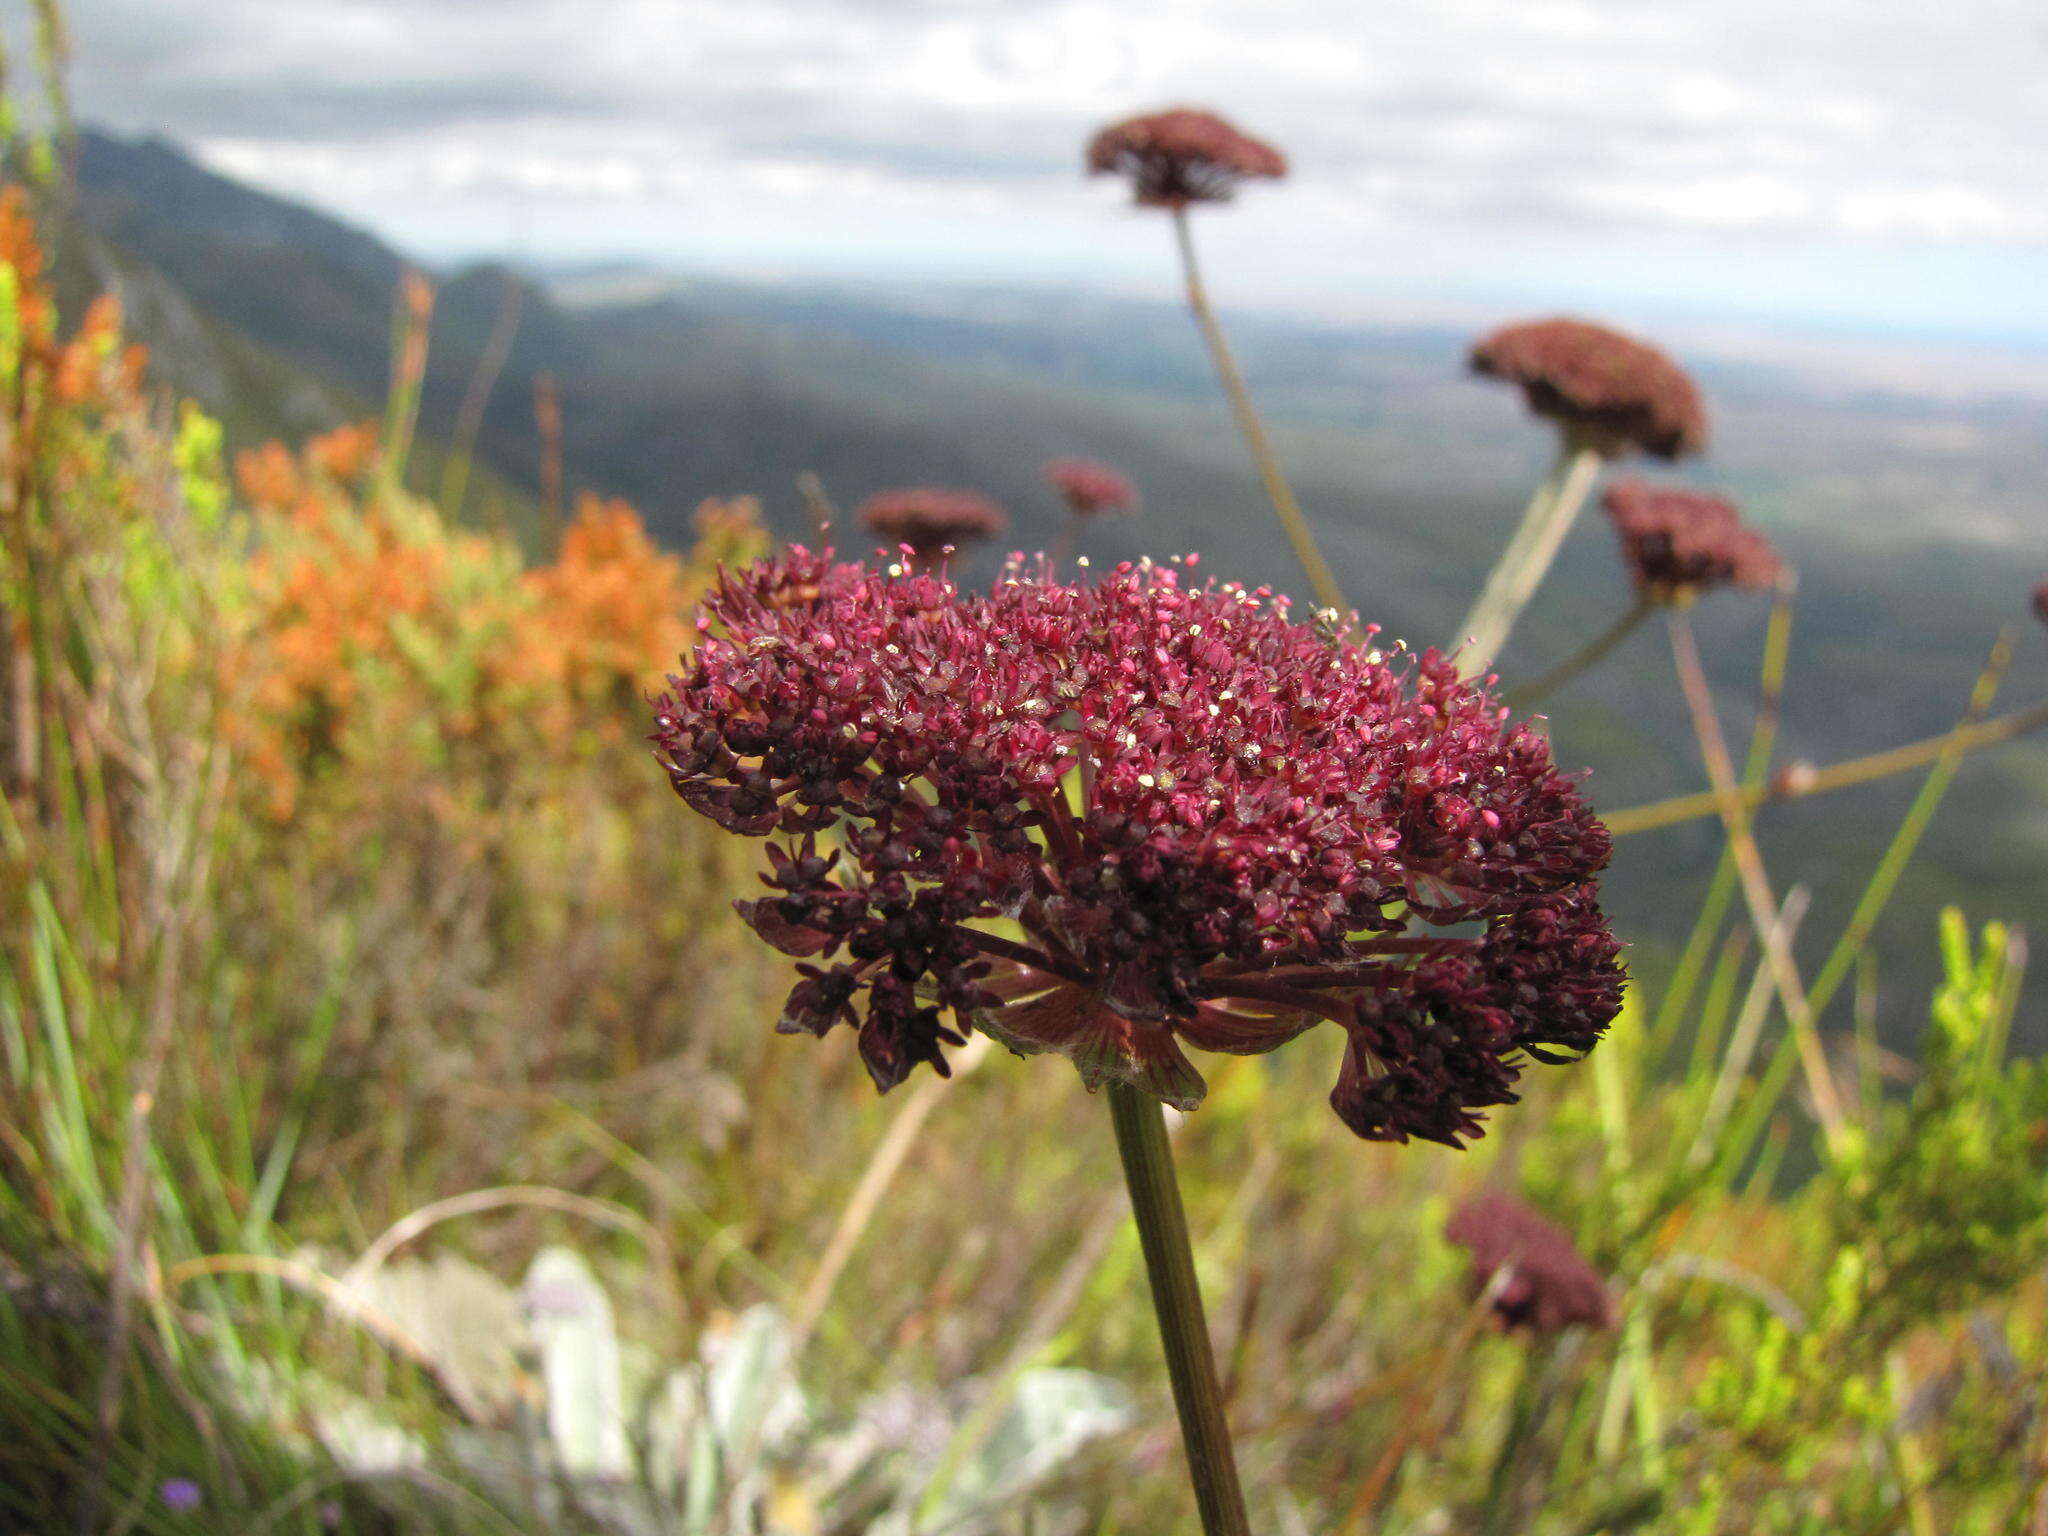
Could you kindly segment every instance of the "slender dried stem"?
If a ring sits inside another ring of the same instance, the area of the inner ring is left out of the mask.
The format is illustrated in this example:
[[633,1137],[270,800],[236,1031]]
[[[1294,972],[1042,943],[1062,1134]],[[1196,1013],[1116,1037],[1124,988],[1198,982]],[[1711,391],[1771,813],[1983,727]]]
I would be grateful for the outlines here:
[[387,497],[403,486],[416,431],[427,362],[430,327],[435,295],[432,285],[418,271],[406,271],[394,304],[392,374],[381,441],[379,492]]
[[1716,795],[1741,889],[1783,1009],[1788,1019],[1818,1120],[1830,1151],[1843,1149],[1847,1133],[1844,1111],[1790,947],[1778,918],[1779,910],[1750,822],[1686,612],[1678,608],[1667,615],[1674,661],[1695,728],[1701,753]]
[[524,297],[524,283],[509,268],[504,274],[503,299],[460,406],[442,479],[441,509],[451,520],[460,521],[485,412],[516,338]]
[[[1869,783],[1935,763],[1950,751],[1962,756],[2048,728],[2048,703],[2041,703],[1988,720],[1815,770],[1795,781],[1759,784],[1743,790],[1740,798],[1745,811],[1773,801],[1795,799]],[[1675,797],[1602,815],[1605,823],[1615,837],[1653,830],[1715,815],[1719,805],[1716,795],[1710,791]]]
[[558,550],[565,521],[564,488],[563,421],[559,396],[552,374],[540,373],[533,380],[533,403],[539,450],[538,474],[542,504],[544,548],[551,552]]
[[1136,1088],[1113,1082],[1107,1090],[1119,1149],[1146,1264],[1204,1536],[1249,1536],[1250,1529],[1234,1460],[1221,1390],[1203,1311],[1184,1212],[1160,1103]]
[[1655,608],[1655,604],[1645,598],[1639,598],[1622,616],[1577,652],[1529,684],[1513,691],[1512,702],[1518,710],[1532,709],[1546,697],[1596,665],[1639,628]]
[[1216,370],[1231,405],[1238,426],[1254,458],[1263,486],[1318,603],[1341,614],[1349,611],[1340,586],[1323,555],[1282,470],[1209,299],[1200,274],[1185,208],[1173,209],[1174,228],[1185,277],[1188,302],[1209,347]]
[[[847,1203],[797,1305],[792,1326],[791,1358],[800,1352],[823,1317],[834,1288],[934,1110],[951,1084],[950,1079],[928,1074],[913,1091],[870,1158],[860,1180]],[[993,1048],[989,1036],[977,1035],[954,1057],[952,1068],[955,1079],[973,1071]]]

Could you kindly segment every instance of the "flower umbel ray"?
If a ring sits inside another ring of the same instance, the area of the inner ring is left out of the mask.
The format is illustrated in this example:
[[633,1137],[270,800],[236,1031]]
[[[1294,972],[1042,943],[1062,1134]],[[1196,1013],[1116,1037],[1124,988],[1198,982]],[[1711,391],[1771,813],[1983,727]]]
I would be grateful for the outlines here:
[[779,1028],[822,1036],[840,1022],[855,1028],[867,1070],[885,1091],[978,1028],[1022,1053],[1061,1052],[1092,1085],[1120,1079],[1184,1109],[1200,1102],[1205,1084],[1183,1049],[1257,1054],[1328,1022],[1347,1036],[1333,1107],[1361,1137],[1463,1142],[1488,1106],[1511,1102],[1523,1060],[1566,1061],[1590,1049],[1619,1007],[1622,970],[1593,885],[1610,841],[1544,743],[1440,657],[1348,640],[1340,619],[1293,623],[1285,599],[1227,584],[1197,584],[1181,565],[1122,565],[1095,585],[1062,584],[1041,564],[1013,563],[987,593],[964,593],[936,572],[848,565],[798,547],[722,580],[699,619],[704,639],[656,707],[656,752],[683,800],[730,831],[768,839],[767,893],[738,907],[763,940],[801,961]]

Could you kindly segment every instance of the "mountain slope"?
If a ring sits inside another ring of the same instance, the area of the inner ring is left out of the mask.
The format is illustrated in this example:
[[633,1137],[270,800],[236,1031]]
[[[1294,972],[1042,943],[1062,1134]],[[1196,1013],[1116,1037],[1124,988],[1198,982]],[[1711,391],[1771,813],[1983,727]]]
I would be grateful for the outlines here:
[[[1200,550],[1213,571],[1290,590],[1300,585],[1185,319],[1173,307],[1078,295],[856,294],[587,273],[549,287],[498,266],[450,274],[440,285],[422,411],[423,438],[448,440],[494,331],[517,322],[478,440],[480,458],[516,486],[534,485],[533,384],[546,373],[560,390],[568,482],[626,495],[672,540],[703,496],[758,491],[783,532],[806,533],[793,477],[814,470],[843,507],[891,483],[950,481],[992,492],[1013,511],[1015,545],[1045,544],[1059,515],[1036,470],[1051,454],[1098,454],[1131,472],[1147,496],[1143,515],[1089,530],[1095,558]],[[2048,456],[2048,410],[2023,400],[1914,399],[1840,384],[1818,389],[1769,368],[1704,369],[1719,415],[1713,478],[1734,487],[1802,572],[1799,630],[1786,705],[1785,754],[1827,761],[1942,728],[1954,715],[1996,627],[2021,615],[2028,585],[2048,563],[2034,527]],[[1463,377],[1457,335],[1252,321],[1237,328],[1254,391],[1273,408],[1275,436],[1347,592],[1393,638],[1444,641],[1545,458],[1548,433],[1524,421],[1513,394]],[[79,212],[173,380],[254,433],[289,432],[374,408],[385,387],[393,289],[406,263],[370,236],[204,171],[166,146],[87,138]],[[2048,752],[2032,742],[1968,766],[1880,936],[1900,980],[1883,995],[1887,1018],[1916,1019],[1932,957],[1931,905],[2048,923]],[[1564,761],[1598,763],[1597,798],[1613,806],[1700,787],[1689,731],[1653,626],[1557,705],[1553,731]],[[1847,911],[1913,788],[1904,782],[1767,814],[1775,871],[1815,887],[1807,941],[1818,946]],[[1563,656],[1629,601],[1598,516],[1578,531],[1503,662],[1512,680]],[[1700,824],[1623,843],[1608,888],[1648,967],[1682,935],[1715,834]],[[1697,618],[1733,731],[1743,730],[1762,615],[1759,602],[1731,596],[1704,604]],[[2039,696],[2048,662],[2031,634],[2015,668],[2014,696]]]

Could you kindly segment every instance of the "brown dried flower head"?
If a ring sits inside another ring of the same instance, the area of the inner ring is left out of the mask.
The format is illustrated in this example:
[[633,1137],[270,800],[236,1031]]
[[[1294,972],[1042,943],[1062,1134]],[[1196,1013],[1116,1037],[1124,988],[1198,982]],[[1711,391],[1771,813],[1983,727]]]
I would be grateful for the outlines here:
[[1085,459],[1058,459],[1047,462],[1042,469],[1043,476],[1076,516],[1087,517],[1134,510],[1140,501],[1136,489],[1128,478],[1108,465]]
[[862,526],[891,545],[908,547],[918,559],[930,560],[949,548],[958,548],[1000,535],[1007,529],[1008,520],[1001,508],[988,498],[970,491],[924,486],[888,490],[873,495],[861,504],[856,514]]
[[1481,1294],[1505,1271],[1491,1302],[1495,1321],[1503,1331],[1520,1327],[1539,1333],[1553,1333],[1575,1324],[1603,1330],[1614,1325],[1613,1302],[1604,1279],[1579,1252],[1569,1234],[1511,1195],[1490,1191],[1471,1200],[1454,1213],[1444,1229],[1449,1240],[1471,1253],[1475,1290]]
[[1100,130],[1088,144],[1085,163],[1090,174],[1120,174],[1131,178],[1137,205],[1181,209],[1195,203],[1229,201],[1242,181],[1251,178],[1283,178],[1288,172],[1287,160],[1278,149],[1243,132],[1216,114],[1195,109],[1177,108],[1128,118]]
[[1724,586],[1766,591],[1780,580],[1784,566],[1763,534],[1743,524],[1736,506],[1726,498],[1681,487],[1653,485],[1638,478],[1616,482],[1604,493],[1603,504],[1620,538],[1623,555],[1638,591],[1650,600],[1666,605],[1687,603],[1705,591]]
[[1469,363],[1475,372],[1521,385],[1532,411],[1555,420],[1605,457],[1616,458],[1636,449],[1669,460],[1702,451],[1709,436],[1704,406],[1696,386],[1682,368],[1660,350],[1605,327],[1582,320],[1557,318],[1508,325],[1487,335],[1473,346]]

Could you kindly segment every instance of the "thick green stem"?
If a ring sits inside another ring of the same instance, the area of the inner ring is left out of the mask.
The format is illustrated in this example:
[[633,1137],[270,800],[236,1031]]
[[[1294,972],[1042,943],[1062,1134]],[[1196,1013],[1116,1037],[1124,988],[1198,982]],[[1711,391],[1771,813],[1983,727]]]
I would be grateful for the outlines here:
[[1249,1536],[1248,1520],[1232,1451],[1222,1395],[1206,1327],[1185,1217],[1160,1103],[1138,1089],[1114,1082],[1107,1090],[1120,1154],[1145,1259],[1204,1536]]
[[1458,645],[1459,674],[1469,680],[1487,671],[1510,635],[1517,619],[1541,584],[1565,538],[1580,512],[1604,461],[1599,451],[1583,445],[1566,433],[1554,469],[1532,497],[1517,529],[1502,553],[1454,642]]
[[1253,456],[1266,493],[1319,604],[1343,614],[1349,611],[1342,590],[1322,553],[1284,475],[1208,297],[1199,270],[1186,211],[1177,207],[1173,212],[1174,227],[1185,278],[1188,303],[1202,331],[1239,428]]

